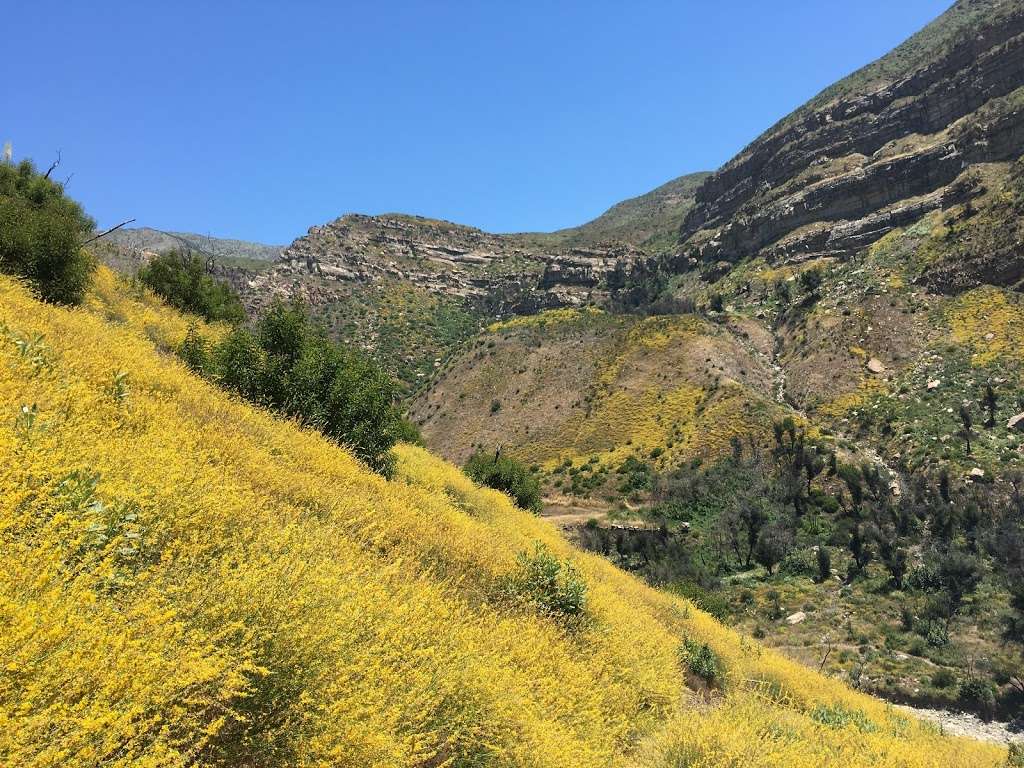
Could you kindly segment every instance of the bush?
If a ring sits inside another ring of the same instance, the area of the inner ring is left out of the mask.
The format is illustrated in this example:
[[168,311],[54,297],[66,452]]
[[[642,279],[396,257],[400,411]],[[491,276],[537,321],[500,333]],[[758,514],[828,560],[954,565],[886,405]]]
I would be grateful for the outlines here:
[[195,255],[172,251],[155,258],[139,270],[138,279],[171,305],[181,310],[201,316],[210,321],[240,322],[245,319],[245,312],[238,294],[225,282],[216,280],[206,272],[205,262]]
[[539,481],[526,465],[509,456],[502,455],[499,450],[494,453],[479,451],[471,456],[464,466],[465,473],[478,483],[503,492],[511,496],[517,505],[526,510],[539,513],[542,507],[542,502]]
[[376,472],[389,477],[395,467],[391,450],[400,435],[409,435],[409,426],[403,426],[400,411],[393,405],[395,390],[393,381],[378,365],[357,351],[334,344],[315,328],[301,305],[275,302],[257,326],[255,334],[241,327],[235,329],[214,349],[212,371],[218,382],[253,402],[270,408],[314,428],[351,449],[354,454]]
[[959,691],[959,698],[961,705],[975,711],[986,721],[991,719],[995,712],[996,702],[996,690],[994,685],[990,682],[977,677],[971,677],[962,682]]
[[540,542],[535,542],[533,553],[521,552],[516,557],[516,571],[506,580],[504,592],[513,602],[530,606],[542,614],[554,617],[577,619],[585,614],[587,602],[587,586],[579,572],[569,563],[564,563],[550,553],[546,546]]
[[957,679],[955,674],[952,670],[945,668],[941,668],[933,674],[931,678],[931,683],[935,688],[942,689],[953,687],[956,683]]
[[721,593],[707,589],[699,584],[688,581],[681,581],[672,585],[672,591],[686,598],[699,609],[704,611],[723,623],[730,623],[732,612],[728,601]]
[[817,559],[818,577],[819,582],[823,583],[827,581],[831,578],[831,557],[828,548],[823,544],[818,547],[816,558]]
[[179,346],[177,351],[178,355],[190,370],[200,375],[205,375],[210,369],[211,364],[210,351],[206,341],[199,332],[197,326],[191,325],[188,330],[185,338]]
[[80,302],[88,286],[94,266],[92,258],[81,247],[82,239],[93,230],[94,223],[76,202],[64,195],[63,186],[48,179],[37,172],[29,160],[16,165],[0,162],[0,271],[26,279],[44,301],[74,305]]
[[710,687],[722,682],[724,675],[724,669],[718,657],[708,644],[688,639],[683,642],[681,651],[687,667],[691,673],[702,680]]

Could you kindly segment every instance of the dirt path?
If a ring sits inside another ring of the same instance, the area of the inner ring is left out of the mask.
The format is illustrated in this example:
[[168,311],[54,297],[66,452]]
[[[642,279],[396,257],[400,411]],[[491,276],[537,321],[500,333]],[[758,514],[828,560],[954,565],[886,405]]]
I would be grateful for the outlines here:
[[906,705],[894,705],[896,709],[912,714],[922,719],[940,725],[944,733],[957,736],[962,736],[990,742],[1004,744],[1010,741],[1024,742],[1024,726],[1020,723],[1008,723],[996,721],[985,722],[973,714],[952,712],[941,710],[911,707]]

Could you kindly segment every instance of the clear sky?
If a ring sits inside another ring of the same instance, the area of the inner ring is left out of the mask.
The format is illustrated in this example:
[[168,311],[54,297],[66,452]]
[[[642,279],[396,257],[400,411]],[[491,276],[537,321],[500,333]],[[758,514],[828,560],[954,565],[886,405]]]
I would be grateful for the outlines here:
[[281,244],[345,212],[409,212],[471,224],[492,231],[544,231],[583,223],[621,199],[640,194],[684,172],[715,169],[770,125],[832,82],[891,49],[948,7],[950,0],[679,0],[675,2],[504,2],[493,0],[474,2],[218,2],[85,2],[3,2],[4,68],[0,90],[0,141],[12,140],[16,157],[30,156],[45,167],[59,148],[63,155],[62,176],[74,172],[68,189],[104,227],[133,216],[142,225]]

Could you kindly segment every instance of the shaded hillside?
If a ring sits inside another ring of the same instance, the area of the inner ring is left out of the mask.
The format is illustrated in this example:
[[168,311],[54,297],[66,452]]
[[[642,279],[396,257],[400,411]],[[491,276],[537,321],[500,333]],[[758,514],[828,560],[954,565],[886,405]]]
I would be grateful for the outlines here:
[[[189,322],[144,295],[124,294],[109,273],[100,272],[102,290],[76,311],[43,305],[7,277],[0,279],[0,397],[12,410],[0,427],[0,527],[7,545],[0,580],[0,651],[6,659],[0,679],[0,760],[9,765],[195,766],[324,764],[387,768],[441,765],[546,766],[664,766],[733,763],[754,766],[997,766],[1005,750],[941,736],[932,728],[798,666],[725,629],[682,599],[651,590],[599,558],[572,549],[551,528],[418,448],[399,449],[399,479],[386,482],[322,437],[229,398],[156,347],[178,344]],[[557,575],[551,583],[532,575],[553,565]]]

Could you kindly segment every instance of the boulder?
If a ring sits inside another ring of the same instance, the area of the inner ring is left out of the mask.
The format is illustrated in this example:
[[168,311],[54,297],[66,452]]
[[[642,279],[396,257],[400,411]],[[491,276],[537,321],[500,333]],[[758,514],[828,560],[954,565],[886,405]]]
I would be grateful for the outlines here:
[[803,611],[799,611],[793,614],[792,614],[786,618],[786,622],[791,625],[795,625],[805,620],[806,615]]
[[940,384],[940,379],[933,379],[928,381],[926,387],[928,391],[933,390],[938,388]]
[[1012,417],[1007,423],[1007,428],[1012,431],[1024,432],[1024,411]]
[[985,474],[984,470],[978,467],[976,467],[971,469],[968,473],[968,478],[973,482],[980,482],[984,480]]
[[886,370],[885,365],[877,358],[872,357],[866,364],[869,371],[875,374],[881,374]]

